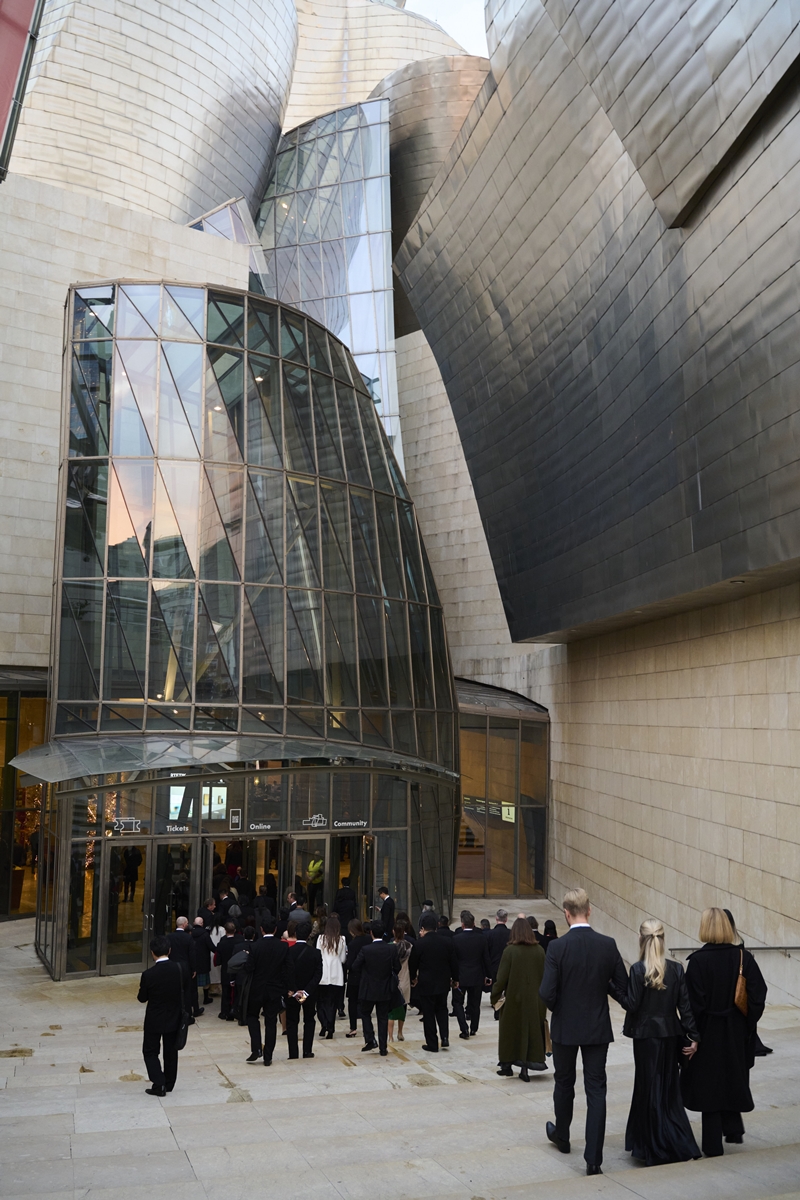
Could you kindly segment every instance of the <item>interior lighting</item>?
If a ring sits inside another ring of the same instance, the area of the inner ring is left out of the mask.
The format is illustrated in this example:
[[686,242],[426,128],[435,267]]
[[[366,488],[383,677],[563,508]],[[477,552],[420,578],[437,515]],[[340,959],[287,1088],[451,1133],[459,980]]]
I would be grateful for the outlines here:
[[220,405],[216,405],[218,406],[214,406],[214,411],[219,412],[223,411],[222,410],[222,406]]

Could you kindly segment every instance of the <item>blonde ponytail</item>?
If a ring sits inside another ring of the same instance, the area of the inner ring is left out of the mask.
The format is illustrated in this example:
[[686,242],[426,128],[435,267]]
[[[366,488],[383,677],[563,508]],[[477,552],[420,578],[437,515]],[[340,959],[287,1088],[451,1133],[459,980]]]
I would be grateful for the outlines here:
[[639,932],[640,958],[645,964],[645,985],[656,990],[665,990],[666,963],[665,958],[665,935],[662,923],[653,919],[648,919],[641,924]]

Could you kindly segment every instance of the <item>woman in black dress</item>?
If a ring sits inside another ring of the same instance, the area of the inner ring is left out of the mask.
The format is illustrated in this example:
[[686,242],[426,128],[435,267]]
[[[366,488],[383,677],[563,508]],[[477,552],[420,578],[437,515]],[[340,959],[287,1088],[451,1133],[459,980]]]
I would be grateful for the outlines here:
[[[655,920],[647,920],[639,927],[640,959],[630,969],[624,1035],[633,1038],[635,1070],[634,1089],[626,1133],[626,1150],[649,1166],[700,1158],[700,1153],[681,1100],[679,1072],[679,1054],[689,1060],[697,1049],[698,1036],[689,1001],[683,969],[679,963],[666,959],[663,924]],[[683,1045],[686,1036],[691,1045]]]
[[[699,1050],[682,1074],[682,1096],[687,1109],[702,1112],[702,1150],[708,1156],[723,1155],[723,1135],[728,1143],[743,1142],[744,1128],[741,1113],[753,1111],[754,1105],[749,1086],[749,1073],[754,1061],[753,1045],[756,1027],[765,1007],[767,988],[756,962],[748,951],[734,944],[734,933],[723,909],[713,908],[703,911],[699,936],[704,945],[690,956],[686,972],[686,981],[691,1005],[701,1037]],[[740,968],[746,981],[747,1015],[743,1015],[734,1002]]]

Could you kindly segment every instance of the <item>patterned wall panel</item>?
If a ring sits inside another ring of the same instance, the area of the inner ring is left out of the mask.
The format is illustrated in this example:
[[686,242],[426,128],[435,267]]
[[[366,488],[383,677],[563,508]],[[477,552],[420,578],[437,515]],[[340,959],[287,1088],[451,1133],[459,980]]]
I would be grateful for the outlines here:
[[398,255],[401,278],[439,363],[460,432],[514,639],[554,636],[654,604],[667,605],[747,573],[781,570],[800,557],[800,464],[798,456],[800,329],[794,281],[800,254],[800,96],[795,88],[763,121],[705,198],[685,230],[667,228],[634,164],[569,49],[538,0],[527,0],[513,12],[498,50],[497,91],[482,94]]

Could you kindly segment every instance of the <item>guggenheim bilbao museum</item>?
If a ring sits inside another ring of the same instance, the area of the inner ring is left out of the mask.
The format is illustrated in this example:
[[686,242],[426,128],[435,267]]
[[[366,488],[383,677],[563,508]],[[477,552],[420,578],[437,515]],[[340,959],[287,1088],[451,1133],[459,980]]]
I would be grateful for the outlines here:
[[388,0],[0,0],[0,455],[0,716],[5,734],[0,814],[0,917],[36,916],[36,948],[55,979],[141,970],[149,941],[239,869],[276,899],[292,889],[313,909],[350,877],[366,918],[383,886],[415,917],[425,899],[451,914],[471,898],[549,897],[585,885],[598,928],[615,935],[630,958],[641,919],[662,918],[673,948],[695,946],[699,912],[712,902],[729,906],[777,996],[800,996],[788,951],[800,939],[800,11],[784,0],[487,0],[488,58],[471,56],[437,25]]

